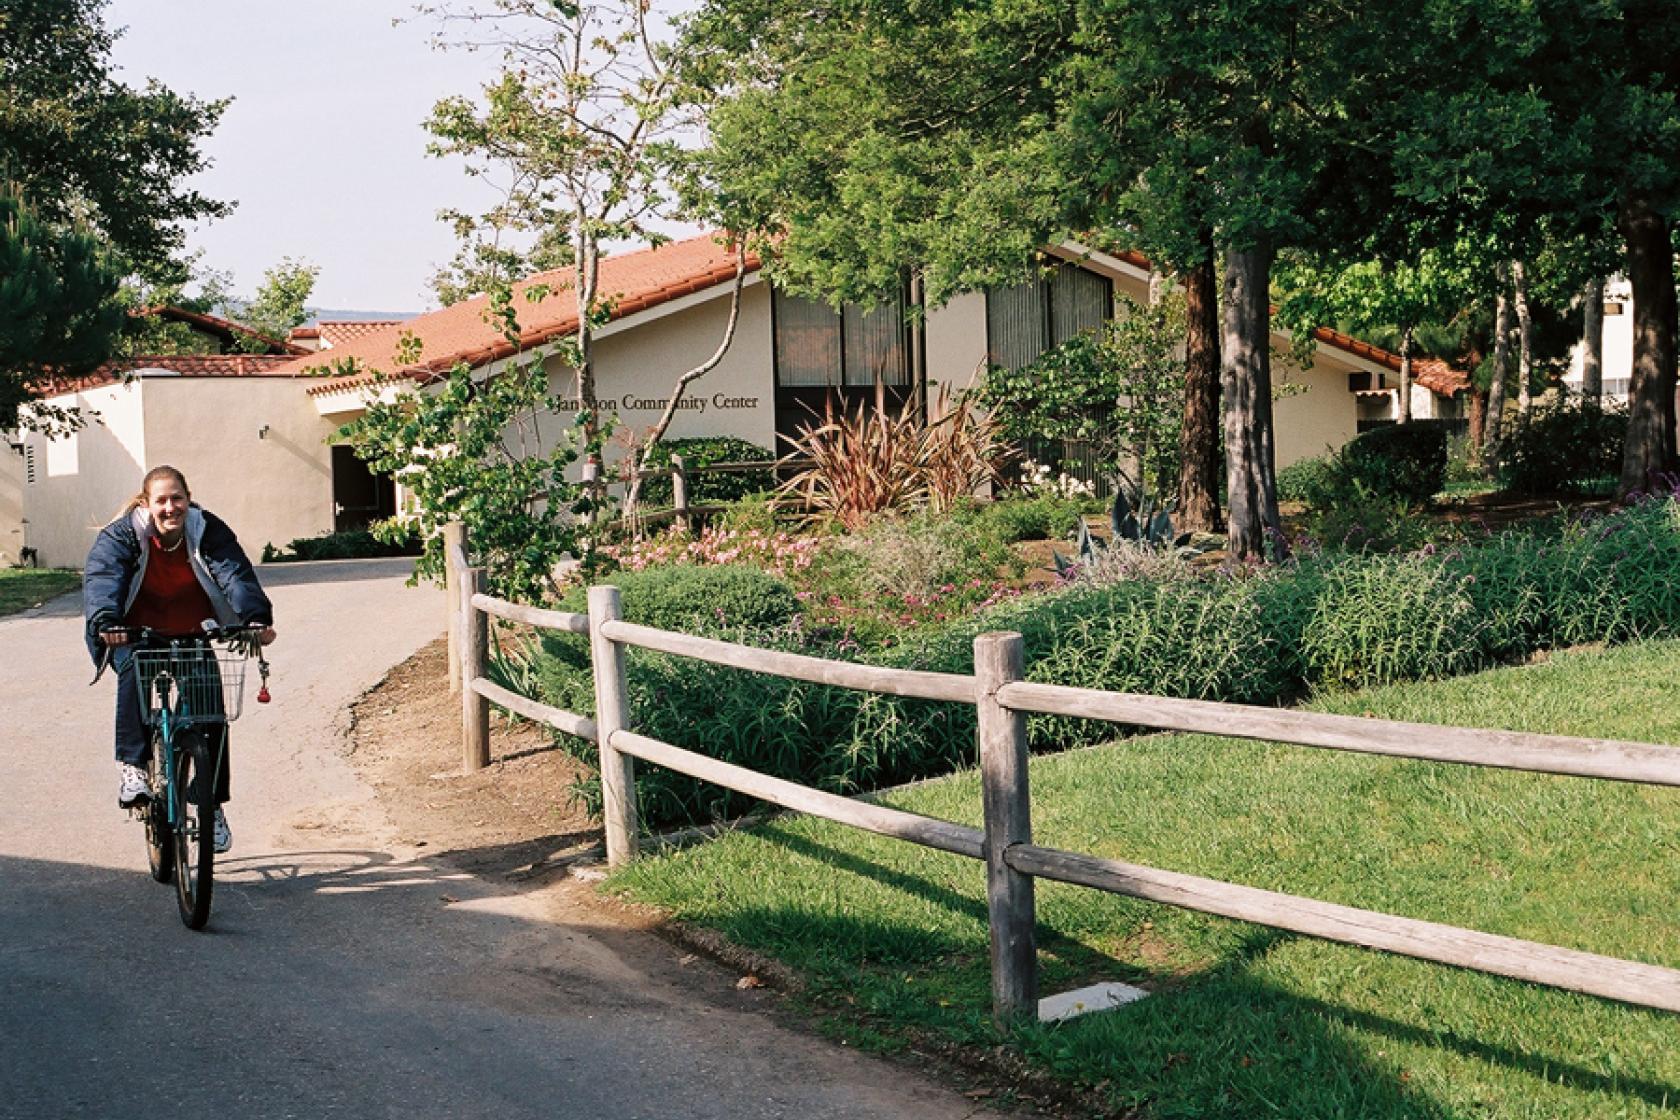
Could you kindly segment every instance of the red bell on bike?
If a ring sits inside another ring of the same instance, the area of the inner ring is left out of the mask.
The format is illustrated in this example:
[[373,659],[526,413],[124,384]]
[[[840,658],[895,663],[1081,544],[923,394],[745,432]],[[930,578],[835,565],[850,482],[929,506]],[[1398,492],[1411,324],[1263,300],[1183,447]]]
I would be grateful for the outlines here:
[[269,691],[265,685],[259,689],[256,698],[258,703],[269,703],[271,698]]

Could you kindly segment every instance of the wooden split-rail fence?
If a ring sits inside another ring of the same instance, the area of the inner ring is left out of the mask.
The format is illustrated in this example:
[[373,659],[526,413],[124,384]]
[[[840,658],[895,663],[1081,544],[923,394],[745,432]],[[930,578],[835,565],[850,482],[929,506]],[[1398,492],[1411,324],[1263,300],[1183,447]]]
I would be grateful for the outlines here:
[[[485,595],[482,570],[469,567],[461,530],[451,526],[446,544],[450,585],[452,659],[460,666],[466,769],[488,765],[488,704],[598,744],[608,864],[619,867],[638,855],[635,760],[671,769],[778,806],[985,862],[994,1017],[1000,1028],[1038,1009],[1034,880],[1051,879],[1316,937],[1680,1013],[1680,970],[1409,918],[1037,845],[1032,838],[1025,721],[1029,712],[1086,718],[1139,727],[1208,734],[1327,749],[1663,786],[1680,786],[1680,749],[1660,745],[1429,725],[1075,688],[1025,681],[1022,637],[1014,633],[987,633],[974,639],[974,674],[903,670],[839,662],[656,629],[622,620],[617,587],[590,587],[587,614],[537,609]],[[632,646],[792,679],[904,697],[975,705],[977,709],[984,827],[974,828],[821,791],[708,757],[637,733],[627,700],[624,651]],[[511,692],[484,678],[489,617],[588,636],[592,654],[596,716],[590,719]]]

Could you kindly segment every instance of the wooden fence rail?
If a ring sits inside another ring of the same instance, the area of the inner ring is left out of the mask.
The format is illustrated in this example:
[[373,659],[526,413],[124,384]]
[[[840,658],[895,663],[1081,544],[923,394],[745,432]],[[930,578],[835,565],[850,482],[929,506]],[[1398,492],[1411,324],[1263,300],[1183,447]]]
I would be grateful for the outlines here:
[[[1021,635],[984,633],[974,641],[974,675],[901,670],[832,661],[656,629],[623,621],[617,587],[590,587],[588,615],[519,606],[482,593],[482,572],[468,568],[466,546],[451,540],[445,549],[458,593],[450,634],[459,633],[466,765],[472,769],[487,763],[486,701],[596,743],[600,751],[608,864],[621,865],[637,855],[634,760],[658,765],[780,806],[984,862],[991,943],[993,1014],[1000,1028],[1037,1011],[1035,880],[1042,877],[1340,942],[1562,988],[1642,1006],[1680,1012],[1680,970],[1423,921],[1036,845],[1032,837],[1025,720],[1032,712],[1337,750],[1666,786],[1680,786],[1680,748],[1647,744],[1417,724],[1089,690],[1025,682]],[[632,646],[788,678],[904,697],[972,704],[977,708],[984,826],[982,830],[828,793],[711,758],[634,732],[624,672],[624,652]],[[589,637],[597,714],[593,720],[510,692],[484,678],[486,615]]]

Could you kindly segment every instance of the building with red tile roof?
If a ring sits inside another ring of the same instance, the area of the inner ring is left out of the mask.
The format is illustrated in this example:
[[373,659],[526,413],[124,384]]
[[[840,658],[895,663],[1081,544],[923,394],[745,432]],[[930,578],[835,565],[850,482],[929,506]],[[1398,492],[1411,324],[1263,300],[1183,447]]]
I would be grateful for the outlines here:
[[[317,341],[334,335],[332,347],[307,354],[188,356],[114,363],[96,376],[66,387],[61,401],[100,412],[107,423],[67,442],[34,440],[31,456],[43,562],[76,563],[108,510],[131,490],[141,464],[174,461],[255,546],[361,524],[401,503],[395,480],[375,478],[333,435],[376,398],[438,379],[458,363],[489,377],[514,357],[542,364],[560,407],[546,438],[563,431],[580,405],[559,342],[577,331],[578,311],[570,269],[535,275],[515,287],[518,340],[510,342],[489,320],[489,300],[482,296],[404,321],[318,325]],[[903,315],[903,304],[837,309],[772,290],[755,259],[747,260],[734,342],[717,366],[682,398],[668,437],[732,436],[775,450],[827,401],[872,401],[877,378],[895,401],[936,400],[941,389],[961,391],[990,363],[1020,365],[1077,330],[1097,325],[1113,314],[1117,296],[1146,300],[1151,269],[1139,253],[1106,253],[1070,242],[1049,251],[1061,261],[1039,278],[1013,287],[966,293],[918,318]],[[616,417],[621,432],[643,433],[662,415],[677,377],[712,356],[724,334],[737,263],[730,247],[704,235],[605,258],[598,287],[609,310],[594,340],[595,408]],[[1348,335],[1320,329],[1317,352],[1304,367],[1280,355],[1273,376],[1287,388],[1274,404],[1278,465],[1340,445],[1364,427],[1392,419],[1399,357]],[[1466,377],[1443,362],[1415,362],[1414,416],[1456,418]],[[1273,348],[1286,353],[1289,339],[1279,332]]]

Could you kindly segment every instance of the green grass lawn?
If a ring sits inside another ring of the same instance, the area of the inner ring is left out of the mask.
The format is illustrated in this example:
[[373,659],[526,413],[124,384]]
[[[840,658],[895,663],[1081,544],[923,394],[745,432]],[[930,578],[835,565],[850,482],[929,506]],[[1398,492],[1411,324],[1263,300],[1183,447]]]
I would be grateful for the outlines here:
[[80,584],[80,573],[72,570],[48,569],[9,568],[0,570],[0,617],[28,609],[52,598],[74,589]]
[[[1041,975],[1045,994],[1104,979],[1139,983],[1156,993],[1127,1008],[1017,1035],[1024,1058],[1097,1105],[1152,1117],[1533,1118],[1655,1117],[1680,1104],[1680,1017],[1311,939],[1060,884],[1038,883]],[[1680,968],[1680,792],[1192,736],[1155,736],[1033,761],[1034,838],[1043,844]],[[832,1030],[855,1044],[894,1050],[922,1039],[991,1046],[983,869],[978,863],[793,816],[693,849],[642,861],[611,879],[615,888],[782,960],[809,979],[809,998]],[[1680,743],[1680,642],[1559,655],[1544,664],[1330,698],[1317,709],[1410,720]],[[978,825],[978,779],[970,772],[893,795],[893,805]]]

